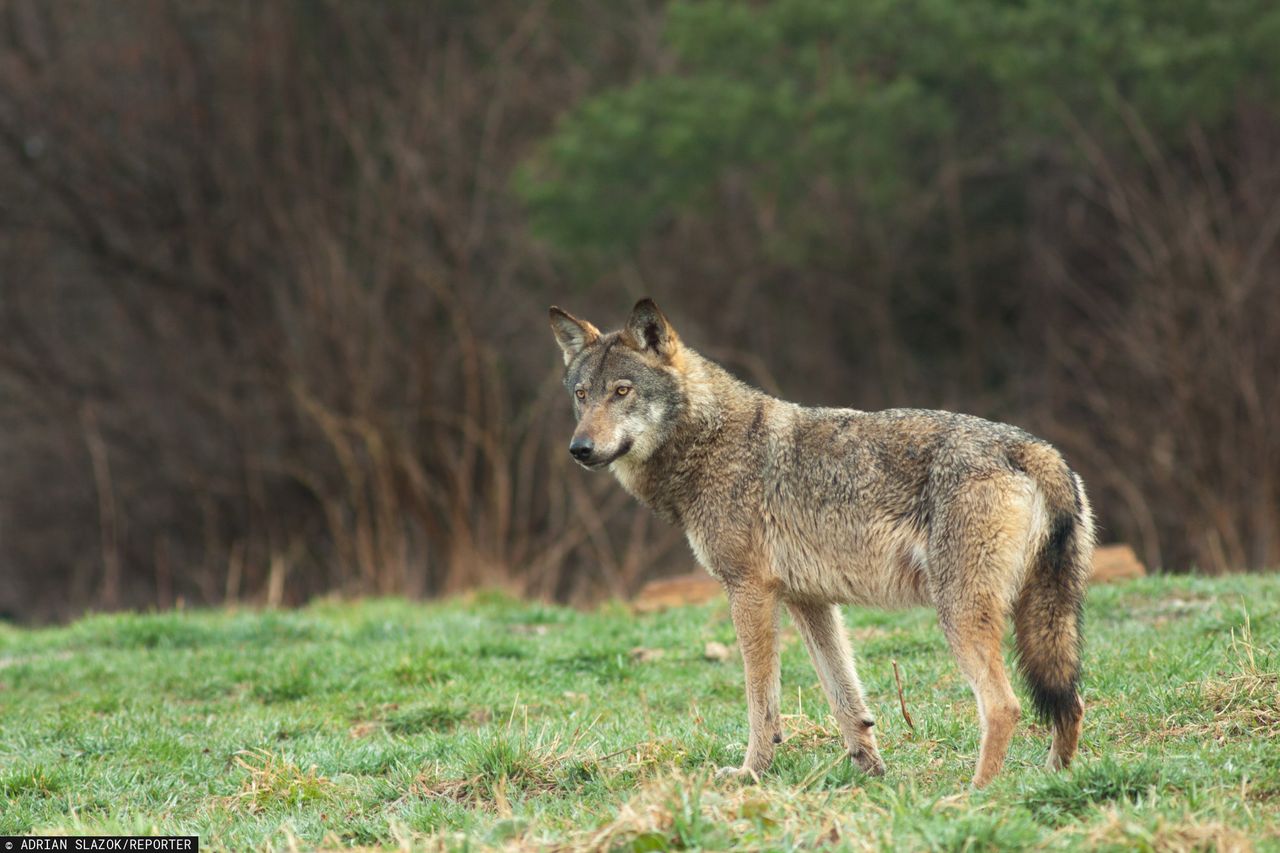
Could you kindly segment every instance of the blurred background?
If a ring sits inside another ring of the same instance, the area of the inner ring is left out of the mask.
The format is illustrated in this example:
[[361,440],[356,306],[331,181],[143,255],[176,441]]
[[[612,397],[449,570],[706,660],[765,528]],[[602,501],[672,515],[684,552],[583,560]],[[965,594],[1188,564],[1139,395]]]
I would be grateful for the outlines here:
[[1216,572],[1275,568],[1280,556],[1280,9],[1272,0],[913,0],[779,0],[773,3],[556,0],[429,0],[425,2],[0,0],[0,612],[20,621],[66,618],[83,610],[251,602],[291,605],[323,593],[441,595],[480,585],[577,603],[630,593],[647,578],[693,569],[682,536],[635,506],[610,477],[580,471],[565,453],[573,423],[545,310],[555,302],[607,329],[619,325],[638,296],[653,295],[689,343],[765,390],[803,402],[860,407],[944,407],[1014,422],[1058,443],[1092,489],[1105,541],[1128,541],[1154,570]]

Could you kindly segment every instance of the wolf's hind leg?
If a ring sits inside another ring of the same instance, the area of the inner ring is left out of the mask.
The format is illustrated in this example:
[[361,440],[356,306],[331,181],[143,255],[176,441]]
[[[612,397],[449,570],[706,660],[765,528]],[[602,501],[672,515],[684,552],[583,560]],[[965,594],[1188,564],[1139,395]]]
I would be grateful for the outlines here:
[[780,714],[779,710],[780,678],[776,594],[764,584],[750,583],[728,589],[731,614],[744,662],[749,724],[749,742],[742,769],[730,772],[754,777],[768,768],[772,762],[776,745],[781,739]]
[[981,731],[981,746],[973,783],[977,787],[986,786],[1002,767],[1015,729],[1022,709],[1012,689],[1004,664],[1002,644],[1007,613],[1027,559],[1028,545],[1032,542],[1036,517],[1033,488],[1024,478],[995,476],[971,480],[936,511],[930,533],[928,553],[931,592],[946,639],[977,700]]
[[939,608],[939,614],[947,640],[961,670],[970,684],[977,701],[981,731],[981,747],[973,782],[976,787],[984,787],[1002,768],[1011,739],[1021,714],[1020,705],[1010,685],[1002,655],[1002,639],[1005,619],[998,601],[966,602],[960,606]]
[[871,775],[883,775],[885,767],[878,750],[873,730],[874,719],[867,707],[862,687],[855,670],[852,654],[838,607],[831,604],[789,602],[788,607],[805,643],[842,734],[849,755],[861,769]]

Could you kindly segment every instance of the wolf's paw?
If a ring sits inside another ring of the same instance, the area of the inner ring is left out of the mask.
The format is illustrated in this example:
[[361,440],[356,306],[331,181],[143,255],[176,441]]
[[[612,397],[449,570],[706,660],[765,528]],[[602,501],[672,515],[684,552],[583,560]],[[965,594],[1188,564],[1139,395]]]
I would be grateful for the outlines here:
[[737,781],[743,783],[748,783],[752,782],[759,784],[760,780],[757,772],[749,767],[723,767],[718,769],[715,774],[715,779],[720,780]]
[[849,752],[850,759],[866,774],[873,777],[884,776],[886,765],[878,752],[864,749]]

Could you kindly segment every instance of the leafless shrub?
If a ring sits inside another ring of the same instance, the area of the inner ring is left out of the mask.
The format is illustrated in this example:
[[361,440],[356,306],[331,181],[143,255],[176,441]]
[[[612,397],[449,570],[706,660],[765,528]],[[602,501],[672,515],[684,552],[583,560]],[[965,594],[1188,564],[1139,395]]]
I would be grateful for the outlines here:
[[5,396],[3,519],[10,606],[41,596],[55,609],[250,598],[274,604],[296,602],[317,591],[425,594],[488,583],[563,598],[625,593],[653,561],[652,536],[619,513],[623,500],[558,464],[567,417],[556,381],[554,347],[526,331],[542,317],[558,279],[549,259],[525,235],[507,188],[511,168],[564,105],[638,61],[636,44],[616,28],[617,13],[514,2],[433,15],[336,3],[251,5],[154,3],[127,10],[89,3],[53,16],[39,3],[13,3],[0,50],[0,211],[4,265],[18,281],[0,300],[0,366]]
[[[967,221],[965,198],[1009,177],[999,162],[961,162],[944,151],[921,172],[937,178],[886,217],[859,208],[856,188],[818,182],[803,206],[823,240],[781,252],[779,211],[729,180],[697,214],[681,216],[601,273],[569,266],[531,239],[509,186],[512,171],[566,108],[591,92],[670,62],[659,47],[660,3],[417,4],[156,2],[125,4],[7,0],[0,16],[0,610],[47,618],[86,608],[244,600],[289,605],[320,592],[426,595],[486,584],[568,601],[632,592],[645,577],[690,566],[677,532],[650,520],[606,477],[586,477],[563,460],[569,417],[543,312],[554,301],[606,323],[644,293],[672,306],[685,337],[763,388],[812,403],[951,407],[1026,424],[1061,444],[1091,485],[1107,537],[1133,541],[1151,566],[1216,571],[1274,566],[1280,554],[1280,398],[1273,392],[1280,355],[1280,132],[1274,112],[1242,104],[1233,133],[1155,140],[1129,111],[1130,145],[1104,143],[1082,125],[1023,182],[1032,223]],[[581,293],[565,283],[597,276]]]
[[1280,438],[1273,427],[1280,415],[1280,397],[1273,392],[1280,351],[1280,211],[1280,128],[1271,117],[1241,108],[1234,137],[1214,145],[1193,127],[1179,157],[1148,134],[1139,117],[1122,105],[1138,156],[1127,161],[1108,151],[1081,127],[1074,138],[1089,167],[1041,198],[1039,222],[1033,233],[1034,271],[1045,339],[1042,383],[1045,427],[1079,460],[1107,511],[1110,528],[1138,544],[1148,564],[1158,567],[1194,567],[1210,573],[1275,565],[1280,553]]

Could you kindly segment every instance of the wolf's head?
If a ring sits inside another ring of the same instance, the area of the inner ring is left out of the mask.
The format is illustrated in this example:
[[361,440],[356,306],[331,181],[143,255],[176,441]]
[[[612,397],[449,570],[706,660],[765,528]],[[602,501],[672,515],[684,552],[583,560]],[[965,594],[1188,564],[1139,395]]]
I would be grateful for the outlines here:
[[563,352],[566,367],[564,383],[571,394],[578,423],[568,451],[584,468],[600,468],[626,456],[635,461],[647,459],[669,436],[682,399],[680,372],[682,344],[670,323],[650,298],[637,303],[625,327],[604,335],[596,327],[554,306],[550,310],[551,327]]

